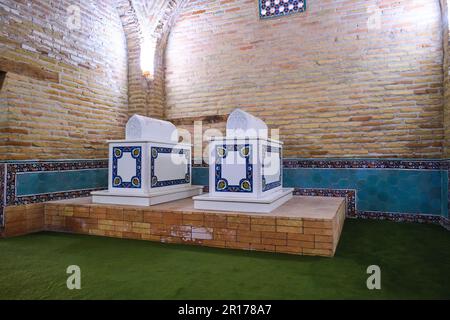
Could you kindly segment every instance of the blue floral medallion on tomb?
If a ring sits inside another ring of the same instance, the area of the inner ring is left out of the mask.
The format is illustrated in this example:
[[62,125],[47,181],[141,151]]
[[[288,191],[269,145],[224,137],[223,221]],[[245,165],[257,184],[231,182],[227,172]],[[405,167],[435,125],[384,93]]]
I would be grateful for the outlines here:
[[[142,182],[141,174],[142,166],[142,148],[139,146],[125,146],[123,147],[113,147],[112,154],[112,184],[113,188],[141,188]],[[131,166],[135,173],[129,177],[122,177],[118,172],[126,172]]]
[[[240,192],[249,193],[253,192],[253,165],[250,160],[252,155],[252,145],[248,144],[244,144],[240,145],[236,144],[232,145],[223,145],[216,146],[215,181],[215,191],[220,192]],[[234,184],[229,182],[232,179],[239,182]],[[231,154],[235,155],[231,158]]]

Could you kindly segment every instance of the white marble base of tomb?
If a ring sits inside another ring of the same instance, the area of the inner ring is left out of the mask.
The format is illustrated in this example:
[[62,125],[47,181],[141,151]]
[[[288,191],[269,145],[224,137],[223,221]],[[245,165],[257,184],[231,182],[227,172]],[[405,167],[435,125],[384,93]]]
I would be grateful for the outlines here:
[[96,191],[91,193],[93,203],[104,204],[130,205],[139,206],[150,206],[162,203],[169,202],[200,195],[202,194],[203,186],[189,186],[183,188],[173,189],[168,191],[156,192],[149,194],[135,195],[137,194],[116,194],[112,193],[107,190],[103,191]]
[[293,188],[285,188],[264,197],[254,198],[246,198],[229,196],[227,197],[218,197],[211,194],[206,194],[193,197],[195,209],[205,210],[224,211],[246,212],[251,213],[269,213],[293,198]]

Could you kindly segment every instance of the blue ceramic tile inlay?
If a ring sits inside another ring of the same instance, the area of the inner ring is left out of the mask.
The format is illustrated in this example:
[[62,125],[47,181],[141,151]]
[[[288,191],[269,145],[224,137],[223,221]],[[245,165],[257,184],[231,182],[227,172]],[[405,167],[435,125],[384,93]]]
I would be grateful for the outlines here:
[[85,169],[83,170],[57,171],[47,171],[23,173],[17,174],[16,180],[17,196],[25,196],[48,193],[87,189],[106,188],[108,187],[108,169]]
[[443,216],[445,217],[449,217],[450,202],[449,185],[449,180],[450,174],[447,173],[447,171],[443,171],[442,173],[441,186],[442,190],[441,197],[442,199],[441,204],[442,208],[441,211]]
[[4,225],[4,216],[3,212],[5,205],[5,196],[4,198],[5,193],[4,193],[6,188],[5,187],[5,179],[6,167],[4,164],[0,163],[0,227]]
[[[253,152],[251,144],[225,144],[216,146],[215,181],[215,192],[228,192],[249,193],[253,193],[253,165],[250,157]],[[221,159],[226,159],[228,154],[233,151],[238,153],[238,155],[241,159],[245,159],[245,176],[242,176],[238,184],[234,185],[230,185],[226,178],[222,176],[223,171],[227,164]]]
[[271,18],[284,16],[296,13],[304,12],[306,9],[306,0],[286,0],[282,1],[272,0],[259,0],[259,14],[261,19]]
[[289,187],[316,188],[345,189],[357,189],[357,210],[366,211],[374,211],[408,213],[417,213],[441,215],[441,170],[396,170],[362,169],[298,169],[285,169],[284,174],[284,186]]
[[[439,215],[444,214],[442,202],[443,192],[441,185],[441,178],[448,173],[443,170],[416,170],[376,169],[314,169],[296,168],[296,169],[283,169],[283,183],[285,187],[308,188],[339,189],[357,189],[357,209],[363,211],[373,211],[401,213],[415,213]],[[193,184],[208,185],[208,168],[193,168]]]
[[[140,189],[142,185],[142,179],[141,175],[142,171],[142,146],[114,146],[112,152],[112,187],[115,188],[136,189]],[[119,160],[124,158],[124,153],[129,153],[132,159],[133,164],[132,164],[135,169],[135,173],[130,179],[130,181],[123,181],[122,177],[118,174],[119,170]]]
[[202,185],[206,186],[209,185],[209,169],[206,167],[193,167],[192,170],[192,184],[195,185]]
[[[421,161],[399,160],[373,160],[368,161],[363,160],[336,160],[336,164],[330,160],[304,160],[300,163],[292,162],[289,166],[289,160],[283,171],[284,181],[284,186],[308,189],[337,189],[356,190],[356,200],[358,212],[379,212],[404,213],[449,216],[450,195],[449,190],[449,174],[450,160],[426,160]],[[68,192],[72,196],[83,196],[88,194],[89,190],[107,188],[108,171],[106,160],[78,160],[74,161],[58,161],[36,162],[23,161],[5,162],[8,167],[8,180],[5,186],[7,198],[6,203],[10,205],[29,203],[65,198],[68,194],[55,195],[62,192]],[[193,167],[192,172],[192,184],[197,185],[208,185],[208,167]],[[36,199],[33,195],[39,195]]]

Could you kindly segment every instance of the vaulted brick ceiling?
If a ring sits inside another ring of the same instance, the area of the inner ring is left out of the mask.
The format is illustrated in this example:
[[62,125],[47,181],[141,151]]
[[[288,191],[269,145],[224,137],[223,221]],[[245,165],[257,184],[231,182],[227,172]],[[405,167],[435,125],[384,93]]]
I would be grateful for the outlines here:
[[[128,64],[129,72],[128,76],[129,84],[129,114],[131,115],[136,113],[160,118],[164,117],[165,102],[164,83],[164,52],[171,27],[176,18],[179,9],[188,0],[116,0],[118,9],[122,22],[127,40],[128,54]],[[149,72],[145,78],[143,72]],[[142,66],[144,61],[147,66]]]

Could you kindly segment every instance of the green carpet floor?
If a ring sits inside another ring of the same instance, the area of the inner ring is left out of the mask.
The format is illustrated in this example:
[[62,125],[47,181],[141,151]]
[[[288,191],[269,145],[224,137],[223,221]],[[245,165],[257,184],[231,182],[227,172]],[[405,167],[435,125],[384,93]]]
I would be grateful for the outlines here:
[[[450,298],[450,233],[440,226],[377,221],[347,220],[335,258],[309,257],[219,249],[181,245],[170,245],[150,242],[53,233],[42,233],[9,239],[0,240],[0,299],[325,299],[371,299]],[[82,290],[69,291],[66,287],[66,268],[70,265],[81,266]],[[370,265],[380,265],[382,289],[378,291],[371,291],[366,288],[366,268]]]

